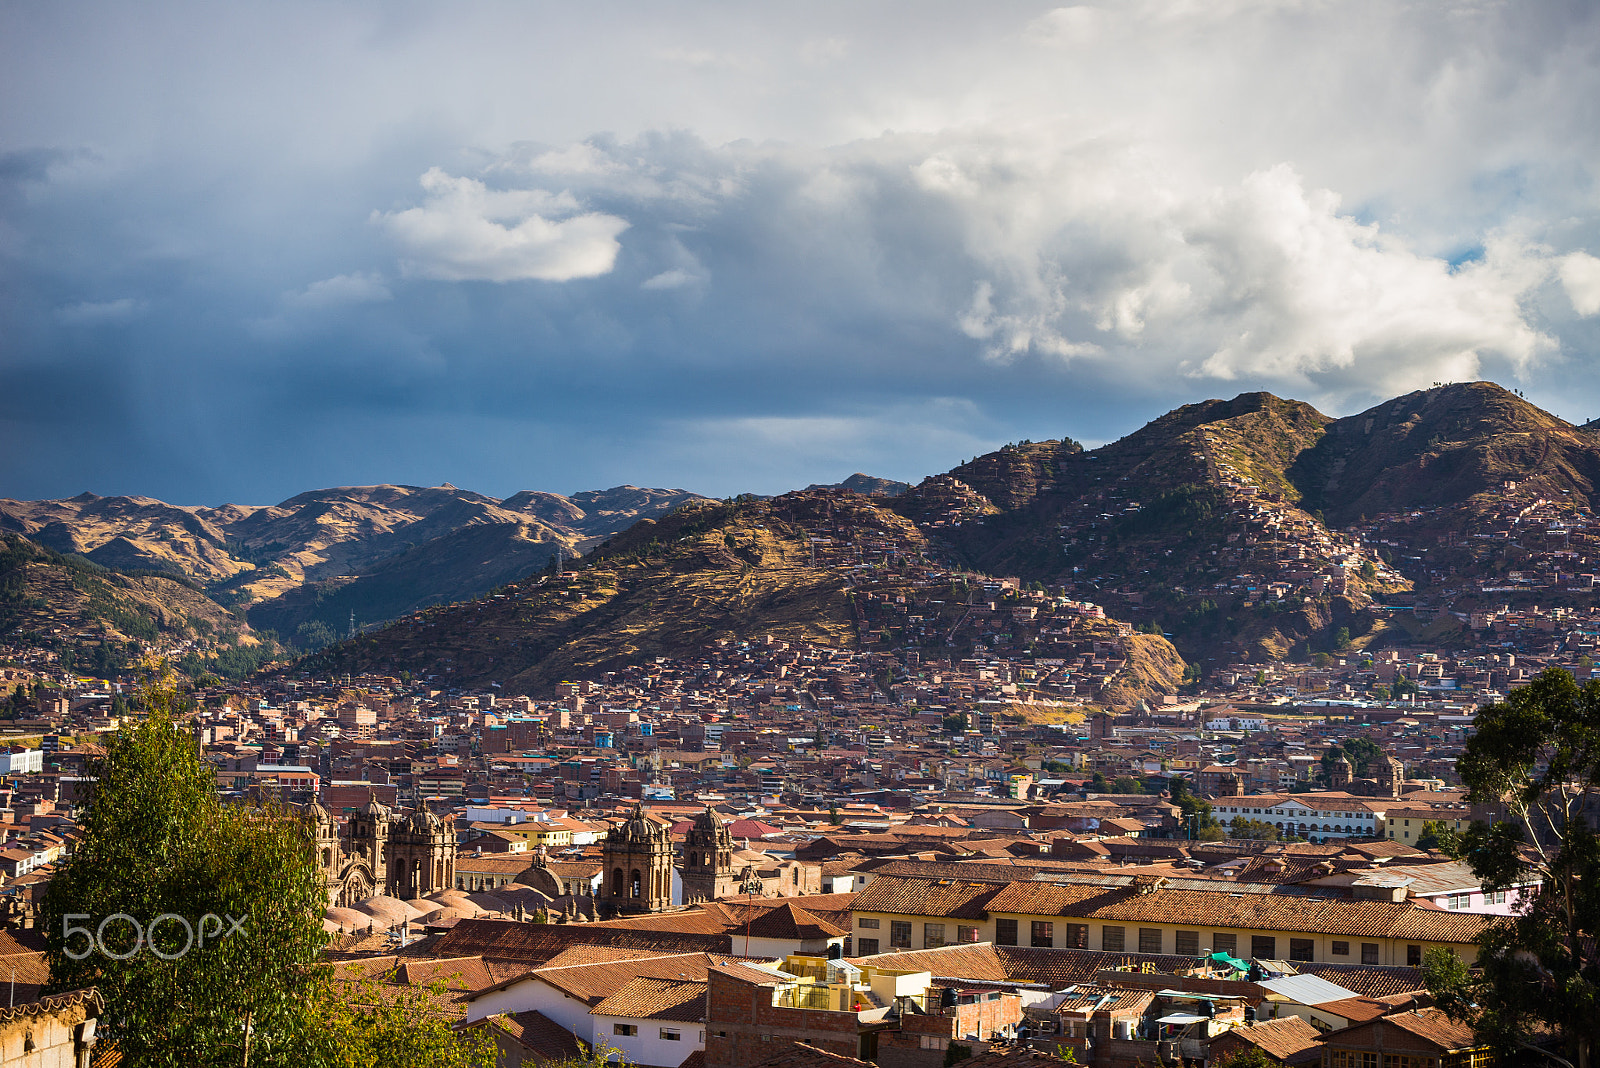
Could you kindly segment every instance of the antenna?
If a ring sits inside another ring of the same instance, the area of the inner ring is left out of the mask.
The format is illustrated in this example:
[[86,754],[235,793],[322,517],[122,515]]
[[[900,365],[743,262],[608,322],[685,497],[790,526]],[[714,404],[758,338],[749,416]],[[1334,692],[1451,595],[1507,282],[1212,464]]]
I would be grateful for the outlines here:
[[353,640],[356,635],[356,628],[354,611],[352,607],[349,619],[349,638]]
[[560,577],[564,574],[563,567],[563,552],[561,547],[557,546],[554,555],[554,573],[556,577]]

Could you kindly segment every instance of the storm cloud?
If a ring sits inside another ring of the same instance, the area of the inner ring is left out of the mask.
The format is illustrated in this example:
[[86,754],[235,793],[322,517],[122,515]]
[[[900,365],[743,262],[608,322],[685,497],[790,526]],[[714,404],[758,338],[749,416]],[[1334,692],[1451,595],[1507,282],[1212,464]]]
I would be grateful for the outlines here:
[[1187,3],[812,6],[785,12],[686,6],[668,13],[602,5],[560,12],[484,4],[453,14],[406,7],[156,4],[145,19],[116,6],[68,5],[0,11],[0,93],[29,105],[0,114],[0,496],[142,492],[182,502],[269,501],[315,485],[384,481],[568,491],[629,481],[719,493],[774,492],[863,470],[911,481],[1007,440],[1069,435],[1091,442],[1117,437],[1175,404],[1257,388],[1302,397],[1337,415],[1430,382],[1492,377],[1577,422],[1600,413],[1600,231],[1595,177],[1600,34],[1590,5]]

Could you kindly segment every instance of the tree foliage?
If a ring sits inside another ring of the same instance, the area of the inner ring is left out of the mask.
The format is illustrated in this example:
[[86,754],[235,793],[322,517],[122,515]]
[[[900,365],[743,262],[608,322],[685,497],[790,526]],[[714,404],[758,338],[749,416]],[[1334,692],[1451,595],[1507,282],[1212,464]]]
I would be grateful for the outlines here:
[[434,1059],[389,1060],[386,1050],[411,1049],[397,1035],[417,1017],[408,1007],[350,1000],[316,961],[325,941],[321,920],[326,894],[313,857],[308,825],[296,815],[271,805],[224,805],[216,793],[214,776],[181,719],[184,707],[172,673],[163,666],[135,701],[141,717],[123,727],[88,770],[95,786],[80,816],[81,838],[77,850],[50,882],[41,910],[54,989],[97,987],[107,1003],[100,1030],[129,1064],[156,1068],[243,1064],[264,1068],[339,1065],[493,1063],[453,1060],[461,1043],[449,1028],[418,1031]]
[[1436,955],[1427,962],[1428,985],[1450,1016],[1471,1023],[1481,1039],[1508,1054],[1546,1031],[1559,1036],[1576,1068],[1589,1068],[1600,1030],[1600,951],[1594,936],[1600,929],[1600,841],[1590,803],[1600,780],[1600,681],[1580,687],[1568,672],[1551,668],[1501,702],[1479,711],[1476,730],[1457,765],[1471,802],[1491,808],[1495,819],[1477,821],[1446,845],[1469,864],[1488,892],[1534,883],[1541,885],[1537,894],[1520,898],[1517,914],[1486,929],[1480,937],[1477,969],[1471,972]]

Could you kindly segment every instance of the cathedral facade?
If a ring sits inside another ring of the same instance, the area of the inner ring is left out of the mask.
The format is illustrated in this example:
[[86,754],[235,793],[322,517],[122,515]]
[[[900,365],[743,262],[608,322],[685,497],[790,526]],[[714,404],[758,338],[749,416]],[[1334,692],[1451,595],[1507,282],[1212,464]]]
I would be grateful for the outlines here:
[[372,798],[367,805],[350,817],[341,838],[337,821],[329,810],[314,802],[309,808],[316,859],[328,889],[329,904],[346,907],[378,894],[409,900],[454,887],[456,852],[455,834],[450,820],[441,819],[421,807],[411,814],[393,812]]
[[672,906],[672,884],[674,853],[670,829],[645,817],[641,806],[636,806],[629,819],[611,829],[603,846],[604,866],[602,884],[598,900],[603,910],[610,912],[657,912]]

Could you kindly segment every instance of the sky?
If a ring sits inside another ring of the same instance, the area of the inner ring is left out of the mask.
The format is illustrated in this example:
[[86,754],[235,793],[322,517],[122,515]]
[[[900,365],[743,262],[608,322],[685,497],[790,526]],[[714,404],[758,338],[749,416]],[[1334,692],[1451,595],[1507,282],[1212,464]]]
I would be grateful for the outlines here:
[[1120,0],[1063,7],[1035,3],[641,4],[261,2],[5,3],[0,13],[0,498],[139,493],[182,504],[271,503],[312,488],[382,482],[567,493],[628,483],[730,495],[837,481],[856,471],[914,482],[1010,441],[1071,437],[1090,445],[1116,439],[1178,404],[1266,389],[1341,416],[1434,382],[1492,379],[1575,423],[1600,415],[1600,6],[1589,2],[1338,3],[1321,0]]

